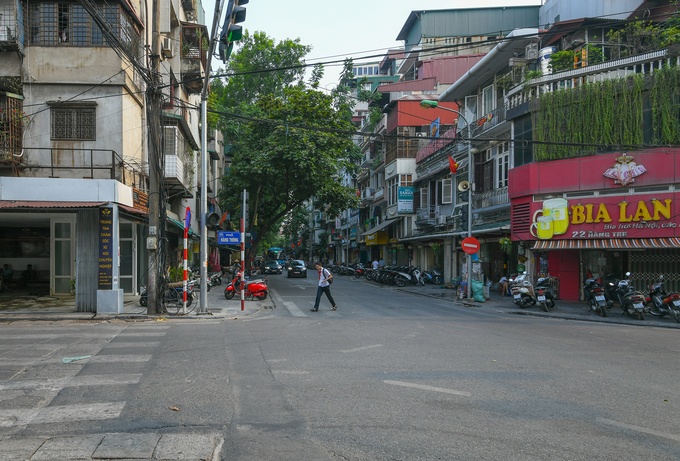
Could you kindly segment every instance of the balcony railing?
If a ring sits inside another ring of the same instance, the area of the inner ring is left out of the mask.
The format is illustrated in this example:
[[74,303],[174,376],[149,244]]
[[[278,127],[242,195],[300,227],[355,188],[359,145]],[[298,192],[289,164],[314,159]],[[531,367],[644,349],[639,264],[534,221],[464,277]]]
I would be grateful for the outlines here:
[[148,176],[137,163],[124,160],[115,151],[102,149],[74,149],[52,148],[30,148],[24,147],[21,156],[15,156],[13,168],[19,171],[20,176],[32,177],[106,179],[114,179],[128,186],[146,190],[148,186]]
[[670,64],[673,59],[676,66],[680,61],[680,57],[669,58],[667,49],[610,61],[577,69],[546,75],[526,82],[508,91],[508,109],[517,107],[545,93],[556,91],[560,89],[576,87],[587,83],[622,78],[628,75],[637,74],[650,74],[664,65]]
[[477,210],[495,206],[509,204],[508,191],[508,186],[484,192],[475,192],[473,195],[473,209]]

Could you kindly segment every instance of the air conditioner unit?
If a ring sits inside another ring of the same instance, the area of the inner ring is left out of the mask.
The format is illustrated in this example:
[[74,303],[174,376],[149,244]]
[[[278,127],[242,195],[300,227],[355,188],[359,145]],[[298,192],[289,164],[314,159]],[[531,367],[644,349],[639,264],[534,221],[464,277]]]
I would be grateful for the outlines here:
[[438,216],[436,217],[436,221],[438,225],[445,225],[447,222],[447,218],[444,214],[443,216]]
[[525,49],[525,58],[529,60],[538,59],[538,44],[536,43],[532,43],[528,45],[527,45]]
[[425,132],[419,132],[415,134],[417,135],[415,136],[420,137],[427,137],[427,133]]
[[162,37],[161,51],[162,55],[166,58],[172,58],[174,53],[173,52],[173,43],[171,39],[170,38],[164,37],[163,39]]

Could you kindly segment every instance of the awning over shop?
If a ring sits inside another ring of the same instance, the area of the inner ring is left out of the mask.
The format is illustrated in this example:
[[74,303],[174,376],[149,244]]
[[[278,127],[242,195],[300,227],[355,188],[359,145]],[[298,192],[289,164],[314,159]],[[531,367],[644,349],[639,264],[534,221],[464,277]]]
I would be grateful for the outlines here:
[[373,234],[385,228],[390,225],[399,221],[403,218],[400,217],[399,218],[389,219],[384,221],[380,224],[370,229],[366,232],[362,233],[362,236],[366,236],[372,234]]
[[[168,223],[170,223],[183,231],[184,229],[184,223],[180,221],[168,216],[169,217],[166,217]],[[189,230],[188,234],[190,238],[195,239],[199,239],[199,235],[194,232],[190,229]]]
[[531,250],[543,250],[580,249],[617,249],[621,250],[632,249],[652,249],[675,248],[680,249],[680,238],[645,238],[643,239],[608,239],[586,240],[552,240],[536,241]]

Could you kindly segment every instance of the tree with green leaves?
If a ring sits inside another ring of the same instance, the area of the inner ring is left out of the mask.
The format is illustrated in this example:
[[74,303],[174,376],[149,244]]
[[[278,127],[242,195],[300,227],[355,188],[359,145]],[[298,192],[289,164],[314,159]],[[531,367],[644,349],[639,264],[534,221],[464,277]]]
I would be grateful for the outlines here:
[[310,49],[293,40],[276,43],[262,32],[251,35],[245,33],[240,48],[229,61],[225,79],[212,84],[209,105],[212,115],[211,121],[225,133],[225,142],[233,145],[232,167],[225,173],[220,199],[222,208],[230,210],[234,217],[241,215],[241,193],[245,188],[249,193],[247,226],[253,241],[248,259],[262,239],[273,233],[279,233],[284,219],[292,212],[307,203],[334,216],[344,209],[358,206],[356,190],[341,185],[337,178],[338,171],[353,169],[359,154],[352,141],[351,100],[335,93],[327,94],[317,90],[323,69],[317,67],[309,84],[304,81],[305,64],[304,57]]

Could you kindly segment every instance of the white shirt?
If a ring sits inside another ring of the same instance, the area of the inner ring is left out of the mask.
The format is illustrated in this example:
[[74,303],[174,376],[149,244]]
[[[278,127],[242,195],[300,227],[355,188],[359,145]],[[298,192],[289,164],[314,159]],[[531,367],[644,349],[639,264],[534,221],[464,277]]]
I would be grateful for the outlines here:
[[[327,278],[331,277],[331,274],[327,269],[323,268],[318,272],[319,283],[318,281],[318,286],[323,287],[329,286],[329,282],[328,284]],[[323,278],[322,275],[322,271],[323,273]]]

